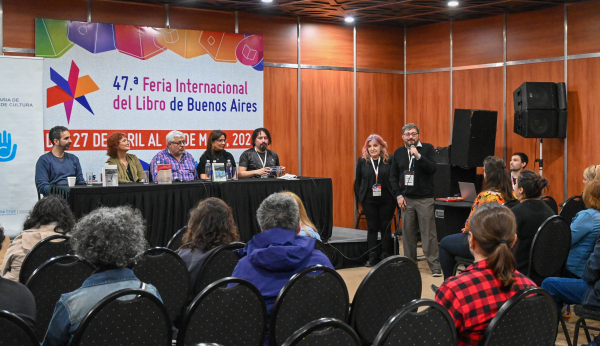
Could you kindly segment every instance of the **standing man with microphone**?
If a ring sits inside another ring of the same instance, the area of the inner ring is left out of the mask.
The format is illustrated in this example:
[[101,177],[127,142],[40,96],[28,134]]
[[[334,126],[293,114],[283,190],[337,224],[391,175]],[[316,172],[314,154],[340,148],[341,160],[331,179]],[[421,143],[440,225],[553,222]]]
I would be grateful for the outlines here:
[[421,143],[419,139],[419,129],[417,125],[410,123],[402,127],[404,146],[398,148],[394,152],[390,176],[390,181],[399,206],[401,210],[402,220],[402,237],[404,255],[417,262],[417,237],[416,220],[418,219],[421,236],[423,252],[434,277],[442,277],[438,254],[438,245],[437,234],[434,217],[434,174],[437,168],[434,147],[428,143]]

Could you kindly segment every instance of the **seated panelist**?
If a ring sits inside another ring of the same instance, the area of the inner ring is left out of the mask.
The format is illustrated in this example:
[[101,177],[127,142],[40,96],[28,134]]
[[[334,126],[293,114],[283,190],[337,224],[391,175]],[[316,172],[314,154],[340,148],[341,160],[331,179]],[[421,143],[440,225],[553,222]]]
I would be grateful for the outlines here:
[[232,165],[232,167],[236,167],[235,159],[232,154],[225,150],[227,134],[220,130],[213,130],[209,136],[207,144],[207,150],[203,153],[199,159],[197,167],[197,173],[200,179],[207,179],[209,178],[205,171],[205,166],[207,161],[212,162],[222,163],[226,165],[228,160]]
[[186,181],[198,180],[198,175],[196,169],[196,163],[191,153],[185,151],[185,147],[187,144],[184,133],[177,131],[171,131],[166,137],[167,147],[156,154],[150,164],[150,172],[155,182],[157,179],[157,164],[170,164],[171,166],[173,180]]
[[[274,151],[267,149],[267,146],[272,143],[270,132],[265,128],[258,128],[253,131],[252,138],[254,147],[243,152],[240,157],[239,163],[238,174],[239,178],[252,178],[267,177],[272,175],[270,167],[279,166],[279,160],[278,156]],[[286,167],[281,167],[282,171],[284,171]]]
[[135,155],[126,153],[130,150],[130,142],[125,134],[120,132],[117,132],[108,137],[107,144],[107,155],[109,158],[105,163],[112,165],[116,165],[118,169],[118,177],[119,183],[139,182],[143,182],[145,178],[142,166],[139,160]]

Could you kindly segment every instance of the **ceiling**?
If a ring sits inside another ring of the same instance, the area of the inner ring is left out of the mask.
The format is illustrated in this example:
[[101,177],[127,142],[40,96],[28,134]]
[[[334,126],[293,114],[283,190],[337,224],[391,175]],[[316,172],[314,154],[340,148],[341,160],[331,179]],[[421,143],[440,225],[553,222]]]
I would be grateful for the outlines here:
[[157,4],[168,4],[173,6],[228,11],[250,12],[271,15],[301,17],[321,21],[340,23],[348,14],[356,19],[357,26],[364,23],[369,24],[408,27],[457,20],[473,19],[509,13],[532,11],[574,2],[582,2],[586,0],[459,0],[459,6],[454,8],[447,7],[447,0],[275,0],[271,3],[264,3],[260,0],[120,0],[124,1]]

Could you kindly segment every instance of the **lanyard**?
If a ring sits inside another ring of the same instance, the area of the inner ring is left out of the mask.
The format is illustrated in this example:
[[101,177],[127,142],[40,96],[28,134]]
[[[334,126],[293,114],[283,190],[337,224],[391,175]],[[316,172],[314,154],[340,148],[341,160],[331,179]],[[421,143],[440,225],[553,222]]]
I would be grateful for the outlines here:
[[260,156],[260,155],[256,149],[255,150],[260,161],[263,166],[262,165],[263,169],[266,165],[268,152],[266,150],[265,153],[265,158],[264,163],[261,157]]
[[370,160],[376,175],[376,185],[378,181],[378,175],[379,165],[381,157],[379,157],[378,160],[378,166],[376,169],[372,158],[370,158]]

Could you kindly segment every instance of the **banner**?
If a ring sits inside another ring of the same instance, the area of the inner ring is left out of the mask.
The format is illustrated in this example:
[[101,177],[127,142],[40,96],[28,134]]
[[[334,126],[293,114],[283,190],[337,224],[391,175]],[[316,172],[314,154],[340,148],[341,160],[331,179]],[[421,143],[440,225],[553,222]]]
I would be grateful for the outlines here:
[[38,58],[14,57],[0,56],[0,116],[2,120],[0,128],[0,177],[2,188],[0,195],[0,223],[5,227],[5,236],[16,236],[22,229],[22,225],[30,210],[37,201],[37,194],[34,181],[35,171],[35,164],[39,156],[43,154],[43,109],[42,82],[43,60]]
[[44,148],[47,152],[52,146],[47,137],[48,130],[57,124],[68,127],[73,141],[70,151],[79,157],[83,172],[93,172],[98,176],[106,158],[106,141],[113,132],[124,132],[132,142],[130,153],[137,155],[143,165],[148,164],[156,153],[166,147],[166,134],[174,129],[185,133],[188,144],[186,148],[198,160],[207,145],[208,134],[217,128],[227,133],[226,149],[237,159],[244,149],[253,147],[250,138],[253,130],[263,125],[263,36],[254,35],[81,22],[37,18],[36,23],[36,56],[44,58],[43,78],[44,124]]

